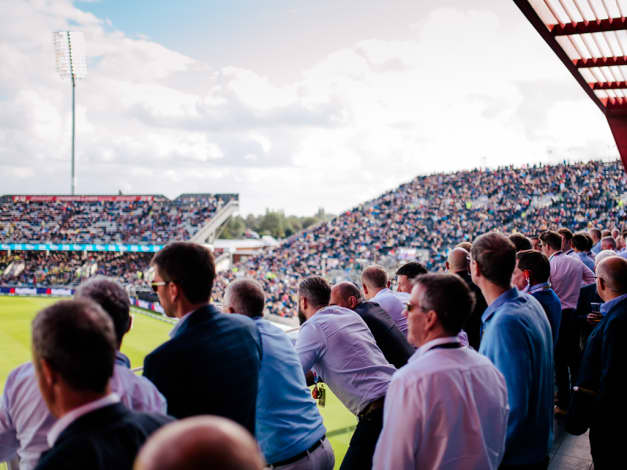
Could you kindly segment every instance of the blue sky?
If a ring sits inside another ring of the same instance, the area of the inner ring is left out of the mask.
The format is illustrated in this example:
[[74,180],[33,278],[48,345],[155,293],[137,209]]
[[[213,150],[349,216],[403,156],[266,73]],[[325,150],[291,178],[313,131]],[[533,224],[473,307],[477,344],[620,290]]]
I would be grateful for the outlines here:
[[0,43],[12,46],[0,48],[0,185],[3,193],[66,193],[69,187],[70,87],[55,74],[51,32],[70,29],[84,32],[88,59],[88,76],[77,85],[77,156],[78,190],[82,193],[162,193],[172,197],[184,192],[240,192],[242,212],[263,212],[267,207],[307,216],[323,206],[329,212],[343,211],[421,174],[485,166],[617,157],[615,145],[604,118],[510,0],[442,0],[437,2],[353,0],[306,2],[282,1],[140,1],[0,0]]

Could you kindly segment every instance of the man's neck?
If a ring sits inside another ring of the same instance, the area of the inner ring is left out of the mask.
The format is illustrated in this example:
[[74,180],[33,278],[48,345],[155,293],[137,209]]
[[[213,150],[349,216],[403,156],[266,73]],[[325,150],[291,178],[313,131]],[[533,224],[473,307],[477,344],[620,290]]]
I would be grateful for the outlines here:
[[611,291],[605,290],[607,291],[599,292],[599,295],[605,303],[609,302],[625,294],[626,293],[616,293]]
[[182,302],[177,305],[176,311],[174,316],[179,319],[183,317],[187,314],[197,310],[209,304],[205,303],[194,304],[187,302]]
[[58,419],[75,409],[97,400],[101,399],[110,394],[110,390],[108,386],[106,391],[101,393],[86,391],[77,391],[65,386],[65,389],[61,395],[59,402],[53,413]]
[[484,281],[480,287],[480,289],[485,299],[488,306],[492,304],[497,298],[510,288],[505,288],[497,285],[488,281]]

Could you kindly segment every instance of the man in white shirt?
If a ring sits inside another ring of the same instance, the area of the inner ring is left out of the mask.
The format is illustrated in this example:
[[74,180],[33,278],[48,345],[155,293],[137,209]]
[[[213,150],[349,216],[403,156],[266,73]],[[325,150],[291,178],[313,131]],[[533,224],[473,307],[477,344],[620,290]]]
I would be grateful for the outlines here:
[[376,447],[373,463],[374,470],[445,469],[474,470],[497,469],[504,455],[508,413],[507,390],[504,377],[488,359],[459,343],[457,335],[473,307],[474,299],[467,285],[458,276],[451,274],[426,274],[417,279],[405,312],[409,325],[408,341],[419,348],[406,365],[396,372],[388,389],[384,411],[384,425]]
[[[47,434],[56,421],[47,408],[38,387],[33,363],[29,362],[18,367],[9,374],[0,403],[0,461],[11,458],[15,453],[20,458],[20,470],[33,470],[41,453],[50,447],[47,440]],[[112,319],[116,336],[116,351],[114,373],[110,383],[112,391],[120,397],[120,401],[130,410],[139,411],[166,413],[167,405],[165,398],[148,379],[136,375],[129,368],[129,360],[119,351],[123,337],[131,327],[130,306],[128,295],[123,287],[112,279],[99,276],[88,280],[79,286],[76,296],[90,299],[99,304]]]
[[304,320],[297,338],[296,347],[305,374],[313,371],[321,381],[325,382],[344,405],[358,417],[358,423],[341,466],[341,470],[355,469],[359,470],[371,468],[373,453],[382,425],[384,399],[389,382],[396,369],[385,359],[365,321],[356,313],[349,309],[337,306],[329,306],[331,291],[329,284],[321,277],[311,276],[301,282],[298,289],[299,301],[299,314]]
[[379,304],[395,322],[403,334],[407,335],[407,320],[403,315],[403,302],[393,291],[389,289],[390,283],[385,269],[382,266],[374,265],[366,268],[363,272],[361,277],[364,294],[366,300]]

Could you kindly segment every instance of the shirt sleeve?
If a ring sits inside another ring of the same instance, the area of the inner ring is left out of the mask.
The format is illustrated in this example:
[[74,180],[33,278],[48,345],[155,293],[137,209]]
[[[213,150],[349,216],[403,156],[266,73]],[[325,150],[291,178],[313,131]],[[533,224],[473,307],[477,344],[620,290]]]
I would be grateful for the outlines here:
[[5,387],[5,391],[0,400],[0,461],[7,461],[14,457],[19,447],[19,442],[17,439],[16,431],[9,413],[9,394],[11,390],[9,378]]
[[413,387],[410,391],[405,383],[398,379],[392,381],[387,391],[384,408],[384,420],[383,427],[377,443],[373,459],[373,470],[392,470],[412,468],[416,468],[416,450],[419,446],[422,437],[421,432],[423,420],[422,412],[424,408],[420,403],[424,394],[421,386]]
[[508,421],[506,440],[506,448],[510,447],[510,442],[518,442],[525,437],[520,435],[521,429],[529,412],[528,405],[530,400],[529,379],[533,373],[530,360],[525,360],[530,355],[528,343],[524,335],[522,325],[508,316],[494,319],[499,322],[491,327],[491,334],[483,339],[480,348],[480,352],[488,357],[505,378],[507,388],[510,411]]
[[298,335],[295,347],[305,374],[310,370],[322,355],[324,353],[325,343],[323,336],[316,325],[312,324],[307,324],[307,322],[302,326]]
[[596,278],[594,272],[591,270],[582,262],[583,274],[583,285],[587,285],[592,284],[596,282]]

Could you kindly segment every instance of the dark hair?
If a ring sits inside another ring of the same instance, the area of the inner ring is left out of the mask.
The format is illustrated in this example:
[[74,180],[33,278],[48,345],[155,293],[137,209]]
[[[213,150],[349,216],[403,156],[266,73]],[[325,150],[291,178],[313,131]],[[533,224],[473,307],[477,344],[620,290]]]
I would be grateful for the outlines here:
[[255,281],[251,279],[239,279],[230,283],[226,289],[224,302],[228,301],[229,305],[225,305],[225,307],[232,306],[237,313],[251,317],[259,317],[263,315],[264,303],[264,293],[260,285]]
[[518,267],[521,270],[529,270],[531,274],[531,279],[533,283],[547,282],[550,276],[550,264],[548,259],[542,252],[535,250],[526,250],[517,253]]
[[366,268],[363,272],[361,277],[363,282],[375,288],[383,288],[387,287],[388,278],[385,269],[381,266],[377,265],[373,265]]
[[153,257],[151,262],[156,268],[165,281],[173,282],[178,285],[189,302],[196,303],[208,302],[216,275],[214,258],[210,250],[199,244],[188,242],[172,242],[167,245]]
[[573,233],[569,229],[565,227],[562,227],[557,230],[557,232],[566,240],[572,240],[573,236]]
[[601,236],[603,237],[607,237],[611,236],[611,231],[607,229],[605,229],[601,231]]
[[428,272],[426,268],[422,263],[416,262],[408,262],[402,266],[396,271],[396,275],[404,275],[411,279],[412,279],[419,275],[424,274]]
[[478,237],[473,243],[471,250],[472,257],[478,266],[481,273],[486,279],[499,286],[506,288],[510,288],[512,274],[515,267],[516,259],[515,245],[506,237],[502,234],[497,232],[489,232]]
[[589,244],[590,240],[588,235],[581,232],[578,232],[573,235],[572,242],[573,247],[579,251],[584,252],[589,251]]
[[457,275],[446,273],[432,273],[421,275],[416,279],[416,285],[422,286],[424,291],[420,307],[426,311],[431,310],[435,311],[442,326],[450,335],[457,335],[466,322],[474,307],[475,303],[475,297],[464,280]]
[[121,344],[123,337],[129,329],[130,317],[130,302],[129,297],[126,291],[118,282],[113,279],[102,276],[97,276],[87,280],[79,285],[75,294],[75,298],[86,298],[95,302],[111,317],[115,330],[117,345]]
[[588,242],[587,250],[585,251],[590,251],[593,247],[595,243],[592,237],[589,233],[585,232],[583,232],[583,234],[586,238]]
[[309,302],[316,306],[320,307],[327,306],[330,300],[331,290],[330,286],[324,278],[317,276],[310,276],[299,283],[298,290],[298,295],[301,297],[307,298]]
[[542,243],[547,245],[554,250],[561,250],[562,238],[560,234],[554,231],[545,231],[540,235],[540,239]]
[[507,238],[514,244],[516,251],[528,250],[532,248],[531,241],[525,236],[519,233],[513,233]]
[[73,389],[103,393],[113,373],[116,344],[113,322],[97,303],[85,299],[60,301],[40,311],[32,322],[32,341],[35,360],[44,359]]

